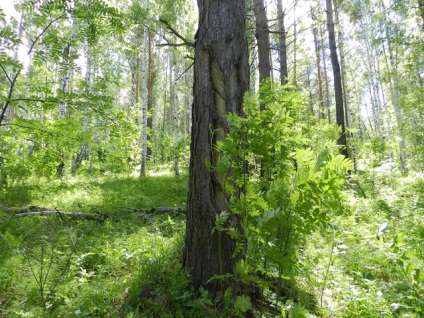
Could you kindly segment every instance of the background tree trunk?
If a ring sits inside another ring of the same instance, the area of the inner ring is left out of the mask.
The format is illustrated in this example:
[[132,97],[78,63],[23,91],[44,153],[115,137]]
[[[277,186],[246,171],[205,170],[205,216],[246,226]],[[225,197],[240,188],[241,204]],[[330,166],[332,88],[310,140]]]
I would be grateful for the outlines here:
[[[199,15],[199,24],[196,38],[194,72],[194,91],[190,167],[186,236],[183,264],[191,275],[195,287],[204,286],[215,295],[234,282],[214,280],[208,283],[209,279],[215,275],[233,273],[236,261],[233,255],[237,243],[224,233],[218,234],[214,229],[216,216],[223,211],[230,211],[229,197],[224,189],[224,180],[226,176],[212,171],[209,166],[217,163],[221,155],[214,147],[218,141],[225,139],[229,129],[225,116],[229,112],[242,115],[243,94],[249,89],[249,71],[245,21],[245,0],[205,0],[198,1]],[[240,222],[238,215],[231,215],[225,226],[239,228]]]
[[258,48],[259,74],[259,79],[260,83],[271,77],[270,76],[271,72],[270,55],[269,29],[266,14],[265,8],[263,0],[254,0],[254,10],[256,22],[256,36]]
[[[321,64],[320,47],[318,39],[318,30],[316,26],[313,26],[314,47],[315,47],[316,62],[317,72],[318,90],[319,118],[323,119],[327,118],[326,117],[324,106],[323,96],[322,79]],[[314,22],[316,21],[316,16],[311,6],[311,17]]]
[[324,42],[323,31],[322,27],[320,27],[321,51],[321,52],[323,63],[323,74],[325,86],[325,102],[326,102],[325,106],[327,110],[327,115],[328,123],[331,124],[330,100],[329,83],[327,69],[327,64],[324,46]]
[[338,59],[334,28],[333,9],[331,0],[326,0],[327,26],[328,28],[329,42],[334,79],[335,96],[336,108],[336,119],[337,125],[341,127],[341,134],[337,141],[338,145],[343,146],[340,150],[341,154],[348,158],[346,131],[345,127],[344,110],[343,95],[341,74],[339,61]]
[[285,85],[288,80],[288,76],[287,53],[286,35],[285,24],[285,14],[282,3],[282,0],[277,0],[278,27],[279,35],[279,52],[280,74],[280,79],[281,85]]
[[148,45],[148,27],[147,29],[149,6],[149,0],[146,0],[146,9],[147,13],[146,18],[144,29],[143,42],[142,70],[142,111],[141,116],[142,120],[140,121],[141,127],[141,159],[140,176],[144,176],[146,172],[147,152],[147,119],[148,97],[148,77],[147,79],[148,71],[148,57],[147,55],[149,50]]

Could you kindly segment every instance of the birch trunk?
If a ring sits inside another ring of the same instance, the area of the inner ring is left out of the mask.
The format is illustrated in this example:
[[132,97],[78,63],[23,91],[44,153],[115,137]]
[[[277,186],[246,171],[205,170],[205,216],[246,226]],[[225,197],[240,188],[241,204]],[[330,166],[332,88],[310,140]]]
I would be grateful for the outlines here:
[[147,100],[147,110],[149,114],[147,121],[147,128],[150,133],[147,134],[147,157],[150,158],[152,157],[152,149],[150,145],[151,143],[151,137],[153,134],[153,120],[151,112],[152,108],[156,108],[153,103],[154,98],[153,94],[153,90],[156,76],[154,68],[154,58],[153,35],[149,33],[148,38],[148,49],[149,47],[148,56],[148,69]]
[[177,178],[179,175],[179,165],[178,158],[179,154],[178,147],[179,140],[178,117],[178,96],[177,83],[177,79],[175,75],[177,67],[176,55],[174,49],[172,53],[172,61],[170,69],[170,83],[172,84],[171,89],[171,106],[173,110],[173,120],[174,142],[174,174]]
[[146,173],[147,151],[147,119],[148,97],[148,90],[147,85],[148,80],[147,76],[148,68],[148,55],[147,57],[148,49],[148,32],[149,10],[149,0],[146,0],[146,18],[144,27],[143,38],[143,46],[142,67],[142,71],[141,75],[142,79],[142,110],[140,118],[141,130],[141,159],[140,176],[144,176]]
[[330,101],[329,83],[327,69],[327,64],[324,46],[324,42],[323,33],[322,29],[320,28],[321,47],[321,51],[323,63],[323,73],[325,85],[325,100],[326,104],[325,107],[327,111],[327,115],[328,123],[331,124],[332,120],[331,121]]
[[[320,50],[318,38],[318,30],[316,26],[314,26],[313,29],[314,45],[315,49],[316,61],[317,74],[318,88],[318,100],[319,118],[324,119],[326,118],[323,96],[322,80],[321,61]],[[316,17],[313,11],[312,6],[311,9],[311,17],[314,22],[316,18]]]
[[[86,69],[85,80],[88,87],[87,94],[93,94],[92,73],[92,66],[93,62],[92,49],[86,40],[85,46],[86,50]],[[83,143],[80,147],[78,152],[76,158],[73,157],[71,172],[74,174],[83,160],[88,160],[90,155],[90,147],[87,143]],[[88,109],[85,107],[84,112],[82,126],[82,131],[87,133],[89,120],[88,117]]]
[[[383,2],[381,2],[381,7],[386,17],[386,21],[383,22],[384,26],[384,30],[385,39],[387,43],[387,51],[384,42],[382,44],[383,52],[385,57],[386,65],[387,70],[389,75],[389,82],[391,94],[391,99],[395,112],[396,117],[397,131],[400,139],[398,144],[399,152],[400,168],[403,173],[408,173],[408,166],[406,150],[406,144],[404,131],[403,126],[403,114],[400,103],[400,99],[398,77],[398,68],[397,70],[398,63],[397,56],[395,57],[393,53],[393,49],[392,45],[391,34],[388,25],[389,18],[387,15],[386,9]],[[390,60],[390,64],[387,57],[387,52],[388,50],[388,56]]]
[[[70,39],[63,51],[63,58],[62,60],[65,66],[63,76],[61,80],[61,86],[63,94],[67,94],[70,90],[70,85],[72,80],[73,70],[72,62],[71,58],[72,48],[73,50],[71,43],[74,38],[75,34],[75,22],[72,18],[71,35]],[[67,111],[68,105],[67,101],[62,99],[59,103],[58,114],[58,119],[65,119],[67,115],[68,109]],[[65,172],[65,155],[60,149],[58,155],[60,157],[61,161],[56,168],[57,174],[60,177],[64,176]]]

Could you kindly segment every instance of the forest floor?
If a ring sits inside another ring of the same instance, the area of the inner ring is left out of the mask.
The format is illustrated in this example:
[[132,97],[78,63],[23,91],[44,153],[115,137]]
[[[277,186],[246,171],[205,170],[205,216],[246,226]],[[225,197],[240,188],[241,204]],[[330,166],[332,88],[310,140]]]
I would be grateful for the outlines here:
[[[61,211],[108,214],[107,220],[74,220],[60,215],[17,218],[0,208],[0,317],[216,317],[221,308],[209,300],[205,291],[198,293],[190,287],[189,280],[183,272],[180,264],[185,228],[185,215],[181,213],[149,213],[145,211],[157,207],[182,207],[186,205],[187,173],[175,179],[167,166],[154,170],[145,178],[111,173],[83,174],[59,180],[30,179],[12,182],[0,191],[0,206],[7,207],[39,206],[53,208]],[[423,304],[424,183],[422,174],[412,173],[403,177],[390,163],[357,174],[350,179],[346,188],[346,211],[332,217],[329,227],[313,234],[301,248],[298,274],[295,278],[300,288],[315,296],[315,309],[303,299],[287,300],[282,303],[283,317],[420,317]]]

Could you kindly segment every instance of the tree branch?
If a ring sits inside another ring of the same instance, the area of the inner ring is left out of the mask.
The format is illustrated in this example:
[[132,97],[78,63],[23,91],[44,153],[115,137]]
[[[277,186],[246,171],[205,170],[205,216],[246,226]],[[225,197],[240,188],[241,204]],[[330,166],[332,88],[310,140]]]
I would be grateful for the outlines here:
[[70,139],[78,141],[81,141],[81,138],[73,137],[57,132],[50,131],[35,127],[27,126],[19,124],[14,124],[16,123],[11,124],[5,123],[7,124],[0,124],[0,126],[14,126],[31,130],[31,132],[36,131],[50,135],[57,136],[61,136]]
[[194,62],[190,64],[184,71],[185,72],[183,72],[174,80],[177,81],[194,65]]
[[[23,65],[21,65],[21,66],[13,77],[13,79],[10,83],[8,97],[4,105],[0,115],[0,126],[4,118],[7,110],[10,104],[12,97],[16,81],[22,71]],[[53,23],[65,17],[66,17],[66,15],[62,15],[57,18],[52,20],[51,20],[37,36],[32,43],[27,54],[29,56],[32,52],[33,48],[40,38],[47,30]]]
[[12,83],[12,81],[5,69],[1,63],[0,62],[0,66],[3,71],[5,74],[9,82]]
[[185,43],[163,43],[155,45],[158,47],[163,47],[167,46],[174,47],[187,46],[187,44]]
[[159,21],[165,24],[169,30],[184,42],[184,45],[191,47],[194,47],[194,42],[192,42],[188,40],[181,35],[165,20],[161,18],[160,17]]

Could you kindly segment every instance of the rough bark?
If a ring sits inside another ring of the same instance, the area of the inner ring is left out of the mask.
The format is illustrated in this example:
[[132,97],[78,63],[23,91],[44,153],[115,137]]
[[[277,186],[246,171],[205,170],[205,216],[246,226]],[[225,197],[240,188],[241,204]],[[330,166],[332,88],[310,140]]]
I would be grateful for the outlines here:
[[[218,234],[214,229],[217,215],[230,209],[229,197],[224,188],[224,180],[226,176],[211,170],[210,165],[216,164],[220,158],[220,154],[214,147],[218,141],[225,139],[229,129],[225,115],[230,112],[242,114],[243,95],[249,89],[249,71],[245,21],[245,0],[204,0],[198,1],[199,15],[199,24],[196,38],[194,72],[194,94],[192,123],[190,168],[186,236],[183,264],[191,276],[195,287],[204,286],[215,296],[228,285],[234,285],[231,280],[221,281],[213,280],[208,282],[214,275],[234,273],[236,261],[234,254],[237,243],[225,233]],[[229,221],[224,226],[236,228],[240,228],[240,218],[236,215],[230,215]]]
[[255,32],[258,48],[258,59],[259,75],[259,79],[260,83],[264,82],[268,78],[270,78],[271,71],[270,56],[269,28],[264,4],[264,0],[254,0],[254,9],[256,24],[256,34]]
[[280,74],[280,81],[281,85],[285,85],[288,80],[288,75],[287,52],[286,34],[285,25],[285,14],[282,3],[282,0],[277,0],[278,27],[279,35],[279,52]]
[[340,153],[344,155],[347,159],[349,157],[347,149],[347,142],[345,124],[343,95],[341,73],[340,66],[338,58],[335,35],[333,13],[332,0],[326,0],[326,4],[327,24],[331,57],[332,65],[333,69],[334,83],[335,94],[336,110],[336,120],[337,124],[341,129],[341,134],[337,141],[338,145],[342,146],[340,147]]

